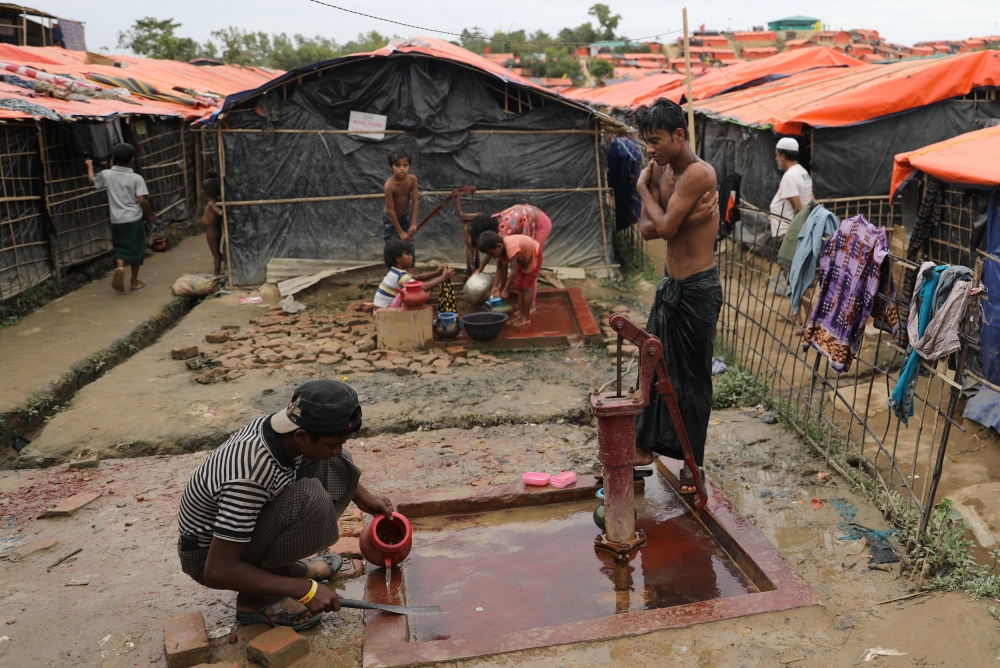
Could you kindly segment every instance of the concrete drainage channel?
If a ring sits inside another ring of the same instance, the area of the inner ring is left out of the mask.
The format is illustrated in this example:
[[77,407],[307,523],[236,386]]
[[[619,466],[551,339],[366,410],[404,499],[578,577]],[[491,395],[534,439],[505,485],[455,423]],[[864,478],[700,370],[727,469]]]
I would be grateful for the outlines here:
[[[6,449],[12,447],[17,436],[32,432],[71,400],[79,390],[93,382],[110,369],[127,360],[144,348],[152,344],[166,331],[178,322],[191,310],[198,300],[194,298],[180,297],[171,301],[156,315],[145,320],[130,333],[76,364],[57,381],[36,392],[23,404],[0,414],[0,448]],[[31,460],[23,462],[19,459],[14,467],[21,468],[36,466]]]

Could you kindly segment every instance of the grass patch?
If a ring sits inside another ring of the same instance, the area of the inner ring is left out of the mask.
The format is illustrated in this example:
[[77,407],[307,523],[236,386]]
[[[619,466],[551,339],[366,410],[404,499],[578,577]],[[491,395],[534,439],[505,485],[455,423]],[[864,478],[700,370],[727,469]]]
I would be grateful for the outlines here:
[[769,384],[739,366],[734,357],[721,340],[716,340],[716,354],[724,357],[728,367],[727,372],[714,378],[713,408],[724,408],[743,405],[770,404],[775,408],[782,426],[796,432],[811,443],[851,484],[854,490],[868,498],[899,531],[902,571],[917,588],[964,592],[974,598],[1000,598],[1000,575],[997,571],[1000,550],[993,551],[993,564],[979,566],[968,551],[973,542],[966,538],[968,528],[949,499],[944,499],[932,509],[925,532],[919,533],[920,513],[896,491],[884,489],[871,464],[857,453],[839,432],[813,412],[808,414],[796,404],[784,399],[772,400]]

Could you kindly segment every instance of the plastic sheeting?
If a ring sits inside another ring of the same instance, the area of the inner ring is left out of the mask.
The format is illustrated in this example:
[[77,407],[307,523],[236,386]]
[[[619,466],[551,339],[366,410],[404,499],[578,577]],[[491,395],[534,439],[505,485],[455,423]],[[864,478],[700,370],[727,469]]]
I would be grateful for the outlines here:
[[[992,298],[981,300],[984,315],[981,336],[981,353],[984,378],[993,384],[1000,385],[1000,300],[995,297],[1000,294],[1000,264],[994,261],[985,261],[983,268],[983,282],[987,289],[987,296]],[[994,258],[1000,257],[1000,191],[994,190],[990,196],[988,204],[987,233],[987,253]]]
[[[402,145],[414,155],[411,170],[418,178],[421,191],[449,191],[457,186],[477,185],[474,206],[464,197],[462,210],[492,213],[524,201],[542,208],[554,222],[546,248],[546,264],[553,266],[594,266],[606,263],[597,192],[571,190],[598,187],[594,129],[586,109],[553,102],[518,115],[504,113],[502,98],[485,85],[483,75],[466,67],[424,57],[394,56],[350,63],[329,69],[323,77],[303,84],[288,101],[258,101],[258,106],[278,112],[267,121],[253,111],[231,113],[226,119],[229,129],[256,128],[266,132],[223,134],[226,154],[225,196],[227,201],[267,200],[349,195],[373,196],[367,199],[232,206],[227,211],[235,283],[252,284],[264,281],[267,261],[274,257],[381,260],[384,246],[381,221],[383,183],[392,174],[385,157],[391,148]],[[465,263],[461,224],[452,206],[427,223],[415,238],[419,258]],[[388,134],[381,140],[320,133],[270,133],[269,129],[346,130],[350,110],[387,115],[389,130],[405,130],[412,134]],[[437,205],[443,196],[421,196],[421,219]],[[495,193],[499,189],[567,189],[556,193]],[[535,130],[531,133],[489,132],[489,130]],[[545,130],[579,131],[555,134]]]
[[768,130],[760,130],[708,119],[699,129],[698,141],[701,148],[700,156],[714,167],[720,181],[726,175],[736,173],[743,175],[741,186],[741,198],[766,211],[779,185],[782,175],[775,161],[776,136]]
[[985,426],[1000,430],[1000,394],[988,387],[982,385],[975,396],[969,399],[964,409],[963,416]]
[[965,100],[946,100],[910,112],[855,126],[840,128],[820,128],[815,130],[811,164],[814,194],[816,198],[875,196],[889,194],[895,155],[910,151],[983,127],[984,120],[1000,118],[1000,102],[979,102],[975,104]]
[[895,197],[905,181],[919,171],[946,182],[979,187],[1000,187],[1000,141],[1000,124],[968,133],[912,151],[895,156],[892,179],[891,193]]

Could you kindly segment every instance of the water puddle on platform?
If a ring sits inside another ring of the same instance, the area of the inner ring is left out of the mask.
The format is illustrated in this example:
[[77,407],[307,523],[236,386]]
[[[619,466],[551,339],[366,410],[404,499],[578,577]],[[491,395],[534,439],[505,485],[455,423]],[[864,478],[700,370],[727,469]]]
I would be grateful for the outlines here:
[[[406,600],[410,605],[440,605],[451,615],[409,618],[410,640],[420,642],[450,638],[476,639],[498,634],[613,615],[620,612],[662,608],[757,592],[755,587],[659,477],[646,478],[645,494],[636,498],[637,527],[646,531],[648,542],[631,562],[633,591],[616,594],[613,588],[613,560],[608,556],[594,552],[593,542],[599,532],[591,517],[598,500],[474,514],[414,519],[413,550],[402,566]],[[368,588],[381,585],[369,579]]]

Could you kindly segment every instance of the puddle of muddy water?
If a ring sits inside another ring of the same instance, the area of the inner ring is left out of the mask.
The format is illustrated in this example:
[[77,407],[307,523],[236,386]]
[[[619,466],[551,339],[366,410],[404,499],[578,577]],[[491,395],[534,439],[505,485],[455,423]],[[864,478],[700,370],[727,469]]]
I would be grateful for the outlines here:
[[[618,597],[613,589],[613,563],[610,557],[594,552],[593,541],[598,532],[591,515],[598,501],[518,509],[476,514],[414,519],[414,548],[402,568],[407,603],[414,605],[439,605],[451,615],[409,618],[411,640],[419,642],[450,638],[474,639],[533,628],[608,616],[619,612],[668,607],[755,592],[756,588],[658,476],[647,479],[644,496],[636,497],[637,527],[646,531],[648,541],[631,563],[634,588]],[[369,590],[382,586],[380,569],[367,581]]]

